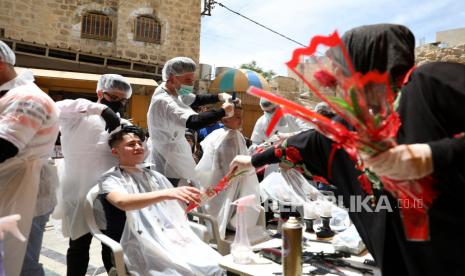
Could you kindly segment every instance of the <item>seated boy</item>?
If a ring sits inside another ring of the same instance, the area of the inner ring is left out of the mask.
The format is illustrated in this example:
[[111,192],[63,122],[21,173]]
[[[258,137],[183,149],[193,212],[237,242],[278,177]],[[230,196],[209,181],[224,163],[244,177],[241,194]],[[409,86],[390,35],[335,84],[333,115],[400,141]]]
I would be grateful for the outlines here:
[[142,144],[144,136],[140,128],[132,126],[126,127],[110,136],[109,143],[112,153],[119,160],[119,165],[111,169],[102,176],[98,183],[107,222],[107,228],[106,233],[112,238],[121,242],[125,256],[125,263],[131,275],[221,275],[223,272],[217,264],[221,256],[210,247],[199,239],[190,228],[182,205],[179,201],[183,203],[198,202],[199,198],[199,191],[195,188],[186,186],[174,188],[164,176],[141,166],[144,158],[144,148]]
[[[216,129],[205,138],[201,143],[204,154],[196,167],[196,173],[198,185],[203,188],[217,184],[219,180],[227,174],[229,170],[229,165],[236,155],[242,155],[248,152],[245,140],[240,130],[242,126],[242,107],[236,106],[234,112],[234,116],[229,118],[222,118],[224,128]],[[234,230],[236,226],[235,207],[231,205],[232,202],[241,197],[252,194],[256,196],[257,205],[260,205],[259,183],[256,174],[250,174],[233,180],[229,186],[214,198],[205,204],[205,211],[209,214],[217,218],[221,237],[225,238],[226,228],[228,227]],[[256,225],[259,213],[251,211],[246,213],[246,221],[247,225]]]

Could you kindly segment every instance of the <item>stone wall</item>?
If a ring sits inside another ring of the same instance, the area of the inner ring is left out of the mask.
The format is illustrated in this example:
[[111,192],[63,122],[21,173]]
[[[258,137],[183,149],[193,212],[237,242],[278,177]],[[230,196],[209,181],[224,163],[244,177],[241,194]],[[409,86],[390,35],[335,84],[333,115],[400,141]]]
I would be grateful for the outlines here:
[[[70,0],[0,0],[0,28],[5,29],[5,36],[13,39],[70,49],[146,62],[160,64],[175,56],[188,56],[198,62],[199,58],[200,38],[200,0]],[[81,38],[81,19],[83,14],[89,11],[104,13],[113,19],[114,37],[113,41],[105,41]],[[139,15],[151,15],[158,19],[161,24],[161,44],[147,43],[133,40],[134,20]]]
[[275,76],[269,82],[272,89],[272,91],[299,91],[298,82],[296,79],[290,77],[280,76]]
[[465,44],[465,28],[457,28],[459,29],[454,29],[436,32],[436,41],[447,44],[450,47]]
[[430,62],[435,61],[445,61],[456,62],[465,64],[465,44],[453,47],[446,48],[442,48],[429,44],[416,48],[415,52],[417,65],[419,65]]

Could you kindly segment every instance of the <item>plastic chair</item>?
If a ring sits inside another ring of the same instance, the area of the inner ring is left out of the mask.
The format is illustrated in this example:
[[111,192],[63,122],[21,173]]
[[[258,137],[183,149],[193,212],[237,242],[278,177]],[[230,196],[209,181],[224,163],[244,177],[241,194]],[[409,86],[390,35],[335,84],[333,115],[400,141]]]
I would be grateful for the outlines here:
[[124,261],[124,256],[123,249],[120,243],[110,238],[101,232],[96,222],[94,212],[94,203],[99,193],[99,188],[97,184],[87,193],[84,207],[85,213],[85,218],[89,228],[92,235],[104,244],[110,248],[113,254],[114,262],[117,276],[123,276],[127,275],[125,266]]

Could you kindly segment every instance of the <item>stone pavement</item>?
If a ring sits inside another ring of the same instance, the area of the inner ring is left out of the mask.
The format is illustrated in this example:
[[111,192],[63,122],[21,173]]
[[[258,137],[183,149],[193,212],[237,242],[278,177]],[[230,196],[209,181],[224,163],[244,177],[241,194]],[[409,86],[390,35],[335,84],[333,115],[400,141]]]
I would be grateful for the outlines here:
[[[45,276],[62,276],[66,275],[66,252],[68,247],[69,239],[64,237],[61,232],[59,221],[51,219],[47,225],[44,235],[40,259],[40,263],[42,263],[45,271]],[[95,239],[93,239],[90,251],[90,260],[86,276],[87,275],[106,275],[101,258],[101,244]]]

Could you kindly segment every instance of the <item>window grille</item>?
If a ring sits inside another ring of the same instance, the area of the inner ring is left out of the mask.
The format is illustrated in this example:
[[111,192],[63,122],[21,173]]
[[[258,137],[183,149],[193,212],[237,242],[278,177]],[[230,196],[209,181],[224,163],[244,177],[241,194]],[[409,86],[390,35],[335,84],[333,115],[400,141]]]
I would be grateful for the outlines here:
[[85,13],[82,18],[81,35],[82,38],[87,38],[101,40],[111,41],[113,38],[113,26],[111,18],[107,15],[94,13]]
[[161,26],[159,22],[155,18],[147,16],[138,16],[135,21],[135,25],[134,40],[152,43],[160,44],[161,38]]

